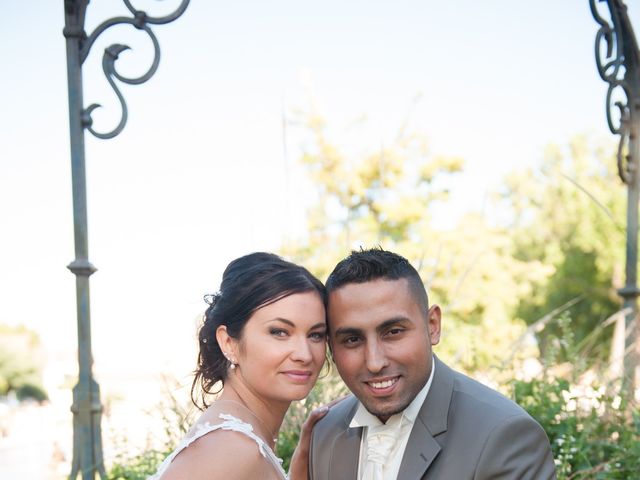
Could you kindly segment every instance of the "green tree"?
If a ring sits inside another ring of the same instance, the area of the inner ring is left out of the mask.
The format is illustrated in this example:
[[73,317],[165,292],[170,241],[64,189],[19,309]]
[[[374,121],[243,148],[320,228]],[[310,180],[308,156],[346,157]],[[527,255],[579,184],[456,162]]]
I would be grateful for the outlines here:
[[[602,329],[602,323],[620,308],[620,300],[615,291],[623,284],[622,271],[625,240],[624,235],[625,195],[624,188],[616,173],[615,159],[611,154],[612,149],[599,145],[583,136],[577,136],[565,146],[552,145],[547,149],[542,168],[525,170],[511,175],[507,181],[504,197],[512,210],[516,258],[527,263],[538,262],[549,267],[548,273],[533,284],[532,295],[522,299],[516,314],[530,324],[553,310],[572,303],[570,310],[576,343],[580,343],[589,339],[593,344],[592,354],[596,358],[605,358],[609,350],[611,328]],[[559,334],[558,326],[552,323],[540,333],[541,347],[545,347],[548,338],[556,338]],[[594,338],[590,334],[596,330],[602,330],[601,335]]]
[[306,265],[321,278],[326,278],[333,266],[353,248],[379,245],[404,255],[416,266],[425,282],[432,301],[441,305],[445,313],[443,342],[438,351],[444,357],[453,360],[460,369],[473,370],[497,363],[507,347],[524,333],[526,325],[513,314],[520,299],[531,295],[531,284],[546,277],[546,266],[536,260],[522,260],[514,257],[515,244],[508,229],[490,225],[481,214],[467,215],[452,231],[439,231],[432,226],[433,208],[446,206],[453,177],[464,169],[461,158],[431,155],[424,133],[412,131],[405,123],[387,145],[353,153],[354,148],[339,146],[330,136],[327,121],[314,111],[303,115],[300,123],[309,135],[300,161],[308,170],[318,199],[309,212],[307,237],[297,242],[290,242],[282,249],[285,255]]
[[288,254],[304,259],[321,278],[327,276],[336,259],[343,257],[346,250],[356,245],[383,244],[397,246],[412,238],[418,239],[427,220],[432,203],[445,199],[448,193],[446,186],[439,182],[443,176],[461,171],[463,161],[458,158],[432,157],[429,153],[424,135],[401,128],[391,143],[361,154],[348,154],[329,138],[327,122],[316,112],[302,114],[300,123],[311,137],[301,156],[301,163],[306,167],[317,193],[318,203],[309,210],[308,238],[303,242],[284,247]]

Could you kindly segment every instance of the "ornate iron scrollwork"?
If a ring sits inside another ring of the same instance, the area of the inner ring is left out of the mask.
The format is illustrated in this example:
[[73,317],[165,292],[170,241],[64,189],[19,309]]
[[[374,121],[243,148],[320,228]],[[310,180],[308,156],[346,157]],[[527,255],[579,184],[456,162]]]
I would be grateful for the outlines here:
[[129,0],[122,0],[133,17],[115,17],[101,23],[82,43],[80,54],[81,65],[86,60],[93,45],[98,37],[108,29],[117,25],[130,25],[146,33],[152,41],[154,52],[153,60],[148,70],[143,74],[137,77],[127,77],[118,72],[116,65],[116,61],[121,53],[131,47],[121,44],[113,44],[106,48],[103,56],[102,67],[108,81],[117,97],[121,107],[121,116],[118,125],[111,131],[104,133],[94,130],[92,126],[93,121],[91,115],[93,111],[102,105],[94,103],[84,109],[82,117],[83,124],[96,138],[107,139],[115,137],[124,129],[128,116],[128,112],[125,100],[115,80],[128,84],[134,85],[146,82],[154,75],[158,67],[160,59],[160,52],[158,40],[149,25],[157,25],[170,23],[181,16],[187,8],[190,0],[183,0],[176,10],[170,14],[160,17],[149,16],[146,12],[137,10]]
[[[606,114],[608,126],[611,132],[620,136],[620,140],[617,153],[618,173],[624,183],[629,184],[632,171],[635,167],[627,154],[631,132],[631,119],[636,106],[631,102],[637,102],[639,93],[638,70],[639,63],[638,54],[638,48],[632,26],[627,13],[627,8],[622,0],[590,0],[590,7],[593,17],[600,26],[596,35],[595,46],[595,55],[598,72],[601,78],[609,84],[606,97]],[[600,14],[596,5],[597,1],[601,3],[606,1],[610,14],[610,22]],[[615,92],[622,92],[623,100],[614,100]],[[619,118],[617,122],[613,119],[616,108],[619,112]]]

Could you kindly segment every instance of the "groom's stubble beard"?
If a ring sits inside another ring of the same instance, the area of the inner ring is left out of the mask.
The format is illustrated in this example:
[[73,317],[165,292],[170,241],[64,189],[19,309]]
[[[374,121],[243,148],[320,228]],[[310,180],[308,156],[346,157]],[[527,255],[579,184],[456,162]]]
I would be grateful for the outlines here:
[[[409,392],[404,394],[400,393],[401,400],[399,403],[390,405],[385,408],[382,404],[383,402],[370,401],[370,398],[359,399],[367,411],[378,418],[381,422],[385,423],[392,416],[403,412],[412,402],[426,384],[429,377],[428,374],[423,382],[410,385]],[[402,398],[405,394],[406,398]]]
[[370,409],[364,402],[365,409],[371,414],[375,416],[379,419],[384,423],[392,416],[403,412],[410,404],[413,399],[405,404],[397,407],[385,410],[386,409],[378,409],[380,410]]

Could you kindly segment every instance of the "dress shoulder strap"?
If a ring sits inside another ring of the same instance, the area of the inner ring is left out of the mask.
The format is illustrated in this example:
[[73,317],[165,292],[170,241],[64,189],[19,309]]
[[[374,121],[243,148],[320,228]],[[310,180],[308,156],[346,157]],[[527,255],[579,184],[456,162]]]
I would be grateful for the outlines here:
[[216,424],[212,424],[208,421],[195,426],[195,432],[191,435],[183,439],[172,453],[164,460],[155,474],[146,480],[159,480],[166,469],[176,456],[195,441],[205,435],[214,431],[219,430],[235,431],[243,434],[255,441],[263,457],[270,461],[284,480],[288,479],[286,473],[282,467],[282,459],[278,458],[273,451],[264,440],[254,433],[251,425],[229,414],[220,413],[219,418],[224,421]]

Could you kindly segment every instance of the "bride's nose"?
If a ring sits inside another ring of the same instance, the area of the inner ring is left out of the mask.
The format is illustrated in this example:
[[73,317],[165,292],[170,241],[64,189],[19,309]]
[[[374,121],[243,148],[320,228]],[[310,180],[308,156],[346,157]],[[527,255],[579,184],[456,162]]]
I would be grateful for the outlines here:
[[292,360],[304,363],[309,363],[312,361],[313,355],[312,357],[311,347],[307,338],[305,337],[298,337],[295,341],[291,355]]

